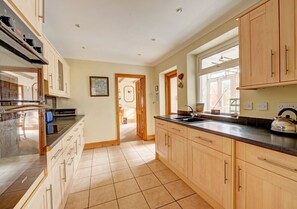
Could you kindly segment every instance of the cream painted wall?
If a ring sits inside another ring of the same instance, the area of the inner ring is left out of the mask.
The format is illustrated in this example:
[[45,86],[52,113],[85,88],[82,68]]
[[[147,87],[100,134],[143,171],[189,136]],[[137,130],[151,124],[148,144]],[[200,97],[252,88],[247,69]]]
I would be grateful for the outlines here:
[[[58,98],[58,108],[76,107],[78,111],[78,114],[83,114],[86,116],[85,131],[85,135],[86,143],[90,143],[103,141],[114,140],[116,139],[116,116],[115,93],[115,73],[132,74],[141,74],[146,76],[147,115],[148,135],[154,134],[153,115],[154,117],[154,98],[152,93],[154,89],[153,86],[153,69],[149,67],[101,62],[74,60],[70,59],[66,61],[69,63],[71,71],[71,99],[66,99]],[[90,97],[89,88],[89,76],[105,76],[109,77],[109,89],[110,97]]]
[[[229,20],[217,27],[205,29],[200,35],[197,35],[197,40],[163,61],[155,67],[155,85],[159,85],[162,89],[163,83],[162,73],[166,70],[174,66],[176,66],[178,74],[184,73],[185,77],[184,82],[184,88],[178,88],[178,108],[181,110],[186,110],[185,104],[195,105],[197,96],[196,77],[196,61],[197,49],[204,48],[205,44],[238,26],[238,22],[233,18],[229,19]],[[273,118],[278,112],[278,104],[285,102],[297,102],[296,94],[297,90],[297,85],[294,86],[278,87],[249,91],[245,90],[240,92],[241,96],[241,115],[262,118]],[[156,115],[163,114],[163,104],[156,101],[155,110]],[[261,102],[268,102],[268,111],[261,111],[257,110],[257,105]],[[254,110],[243,110],[243,104],[246,102],[253,102],[254,106]],[[250,4],[251,5],[258,1],[251,1]],[[240,10],[236,13],[239,14]],[[160,92],[162,92],[161,88]]]

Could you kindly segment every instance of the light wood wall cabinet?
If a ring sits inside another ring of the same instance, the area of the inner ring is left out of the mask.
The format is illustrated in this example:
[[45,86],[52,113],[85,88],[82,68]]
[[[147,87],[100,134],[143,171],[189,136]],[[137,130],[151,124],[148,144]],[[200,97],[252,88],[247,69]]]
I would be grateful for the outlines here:
[[239,18],[240,24],[240,57],[241,79],[240,87],[243,89],[255,89],[265,87],[293,84],[297,84],[296,53],[296,47],[297,9],[297,0],[270,0],[245,14]]
[[266,208],[273,209],[288,209],[297,208],[297,161],[296,157],[291,156],[262,148],[238,142],[236,142],[236,197],[236,209],[262,209]]
[[45,0],[6,0],[18,14],[25,22],[38,36],[42,36],[42,24],[44,20],[44,14]]
[[77,124],[62,138],[60,142],[51,149],[47,154],[48,174],[45,178],[39,185],[29,199],[22,208],[25,209],[57,209],[64,208],[66,203],[71,182],[76,170],[77,170],[78,164],[82,154],[85,142],[83,137],[84,119]]
[[66,61],[62,57],[48,40],[47,38],[43,36],[44,50],[44,55],[46,59],[47,59],[49,63],[48,65],[44,65],[43,69],[44,73],[44,79],[47,80],[48,84],[48,88],[49,95],[54,96],[61,97],[70,98],[70,68]]

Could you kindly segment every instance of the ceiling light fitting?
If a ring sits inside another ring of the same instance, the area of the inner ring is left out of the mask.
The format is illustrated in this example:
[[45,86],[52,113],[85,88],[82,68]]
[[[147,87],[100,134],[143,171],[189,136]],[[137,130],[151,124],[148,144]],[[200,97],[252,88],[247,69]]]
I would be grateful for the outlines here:
[[156,39],[154,38],[150,39],[153,41],[156,41]]
[[78,28],[80,28],[80,24],[76,24],[74,25]]
[[142,56],[142,54],[138,54],[138,56]]

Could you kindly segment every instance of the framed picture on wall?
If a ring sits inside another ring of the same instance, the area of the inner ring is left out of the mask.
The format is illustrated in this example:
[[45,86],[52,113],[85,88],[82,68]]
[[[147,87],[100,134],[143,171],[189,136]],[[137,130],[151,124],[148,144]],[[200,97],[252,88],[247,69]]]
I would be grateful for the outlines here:
[[109,96],[109,79],[110,78],[106,77],[90,76],[90,96],[92,97],[96,97]]

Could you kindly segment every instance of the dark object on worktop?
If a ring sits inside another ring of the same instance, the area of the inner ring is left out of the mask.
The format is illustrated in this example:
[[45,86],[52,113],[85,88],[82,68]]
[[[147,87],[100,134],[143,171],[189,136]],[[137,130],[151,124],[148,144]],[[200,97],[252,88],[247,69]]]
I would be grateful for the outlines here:
[[297,112],[295,109],[289,108],[284,108],[279,112],[277,117],[275,117],[273,123],[272,121],[271,130],[272,132],[284,135],[293,136],[297,137],[296,128],[296,120],[293,119],[288,115],[287,115],[284,117],[281,115],[285,112],[290,111],[288,112],[293,112],[295,115],[295,119],[297,118]]
[[76,108],[64,108],[62,109],[53,109],[52,111],[54,116],[57,117],[65,117],[72,116],[76,116]]
[[46,124],[52,122],[53,120],[53,115],[51,111],[46,111],[45,116],[45,118]]
[[47,124],[46,127],[46,134],[49,135],[58,133],[62,131],[67,127],[71,125],[68,124]]

